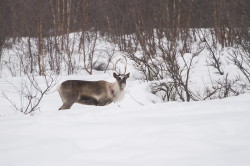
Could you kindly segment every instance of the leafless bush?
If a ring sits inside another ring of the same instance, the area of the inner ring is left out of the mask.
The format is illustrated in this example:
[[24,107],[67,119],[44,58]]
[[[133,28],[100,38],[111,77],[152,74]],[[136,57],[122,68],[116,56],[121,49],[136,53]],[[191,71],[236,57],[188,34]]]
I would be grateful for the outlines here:
[[240,49],[234,50],[230,53],[230,60],[235,64],[245,77],[248,81],[250,84],[250,49],[247,47],[240,47]]
[[98,34],[95,30],[95,32],[89,31],[91,32],[82,32],[80,40],[79,51],[82,51],[83,56],[83,60],[84,68],[87,73],[91,75],[92,74],[95,61],[94,62],[94,57],[97,39],[98,38]]
[[4,38],[0,36],[0,62],[2,58],[2,54],[4,46],[5,38]]
[[48,70],[52,71],[55,73],[53,74],[59,75],[61,73],[62,67],[63,57],[62,48],[61,48],[59,43],[61,38],[63,37],[59,36],[50,36],[52,37],[47,37],[45,41],[45,51],[47,55],[46,57],[47,59],[48,65],[47,63]]
[[202,40],[204,41],[207,49],[209,51],[210,57],[208,61],[208,64],[216,69],[219,74],[221,75],[225,74],[224,73],[221,68],[221,61],[219,55],[221,55],[217,53],[218,51],[217,43],[216,42],[212,42],[212,46],[210,45],[206,39]]
[[221,80],[216,81],[216,87],[213,88],[216,89],[217,89],[218,93],[218,98],[223,98],[231,96],[236,96],[243,93],[245,88],[245,86],[243,85],[241,85],[241,78],[239,77],[233,78],[235,79],[230,79],[228,78],[228,74]]
[[[196,48],[196,50],[191,50],[191,44],[193,39],[189,35],[189,33],[185,35],[181,33],[176,33],[176,29],[172,30],[168,29],[164,31],[157,30],[151,33],[143,32],[138,32],[137,36],[139,43],[139,49],[143,56],[139,56],[134,54],[128,54],[130,59],[134,61],[135,66],[144,76],[143,80],[150,81],[156,81],[151,87],[153,93],[159,93],[163,100],[167,101],[178,100],[183,101],[198,100],[198,97],[192,91],[189,86],[190,80],[190,75],[193,65],[193,61],[200,53],[204,48],[203,46]],[[190,52],[189,55],[185,53]],[[171,38],[167,38],[168,35]]]
[[[20,72],[23,72],[23,74],[34,73],[38,73],[39,71],[38,58],[39,54],[38,56],[37,44],[38,42],[29,38],[24,38],[19,40],[21,41],[16,45],[15,50],[16,56],[17,54],[18,59],[17,59],[21,65],[20,68]],[[21,77],[21,74],[20,75]]]
[[246,84],[242,84],[242,80],[241,77],[229,78],[229,74],[227,74],[223,77],[213,82],[213,86],[210,88],[207,87],[205,91],[204,95],[202,99],[205,100],[210,99],[214,99],[219,98],[219,99],[228,97],[232,96],[236,96],[245,92],[246,90]]
[[[105,74],[108,68],[109,68],[112,61],[114,57],[117,50],[116,51],[116,47],[115,44],[110,43],[111,45],[111,47],[104,48],[102,49],[96,50],[96,54],[98,55],[96,60],[93,65],[93,69],[97,70],[98,71],[104,71]],[[105,58],[105,61],[101,60],[100,59],[99,61],[100,57]]]
[[68,34],[67,35],[63,35],[61,39],[62,45],[61,51],[65,54],[63,54],[63,59],[66,65],[67,74],[73,74],[75,71],[77,66],[76,63],[76,58],[74,57],[74,53],[76,50],[76,46],[78,34],[71,34],[73,35]]
[[175,88],[174,83],[169,81],[163,82],[159,81],[159,83],[156,83],[152,84],[151,90],[153,94],[155,94],[159,93],[161,94],[157,94],[161,97],[162,101],[176,101],[178,99],[177,94],[175,90]]
[[[43,49],[43,53],[42,55],[44,60],[43,61],[43,65],[40,64],[42,59],[40,56],[38,47],[39,43],[37,38],[32,38],[28,37],[26,38],[21,38],[18,40],[13,48],[13,53],[8,56],[4,59],[5,67],[8,68],[12,75],[13,76],[21,76],[24,74],[32,73],[36,73],[40,75],[41,73],[45,74],[46,69],[47,70],[52,72],[55,74],[59,74],[61,70],[62,63],[62,59],[63,57],[61,53],[61,48],[57,47],[54,42],[49,38],[45,38],[43,39],[44,45],[44,47],[39,49]],[[41,72],[41,70],[45,71]]]
[[[39,105],[41,102],[44,96],[49,93],[52,88],[57,84],[57,78],[50,75],[48,76],[43,76],[43,79],[45,86],[41,85],[37,78],[34,74],[28,74],[27,77],[23,78],[22,79],[19,85],[15,85],[14,83],[9,83],[11,84],[14,91],[10,92],[6,91],[2,93],[3,98],[4,98],[9,101],[13,108],[15,110],[24,114],[33,114],[39,109]],[[16,99],[12,99],[7,93],[12,93],[16,94],[14,98]],[[19,102],[14,101],[19,97]]]
[[220,55],[220,51],[218,46],[220,45],[217,41],[216,35],[215,34],[214,29],[203,30],[201,29],[196,29],[195,32],[196,36],[198,37],[200,41],[204,43],[204,49],[208,50],[209,54],[210,57],[207,60],[208,65],[211,66],[216,69],[218,74],[223,75],[224,73],[222,69],[222,65]]

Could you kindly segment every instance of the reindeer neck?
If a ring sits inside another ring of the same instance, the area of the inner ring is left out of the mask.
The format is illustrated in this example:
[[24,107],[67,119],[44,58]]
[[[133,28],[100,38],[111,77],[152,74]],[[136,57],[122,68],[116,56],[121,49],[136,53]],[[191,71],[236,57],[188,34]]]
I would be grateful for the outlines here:
[[110,91],[113,97],[113,101],[116,102],[122,100],[123,96],[124,98],[124,93],[123,88],[121,88],[118,82],[113,82],[115,83],[111,83],[110,86]]
[[122,90],[118,82],[117,81],[113,83],[113,87],[116,93],[117,92]]
[[109,87],[110,89],[111,94],[114,96],[116,96],[119,92],[123,90],[120,86],[118,82],[114,82],[112,83],[111,83]]

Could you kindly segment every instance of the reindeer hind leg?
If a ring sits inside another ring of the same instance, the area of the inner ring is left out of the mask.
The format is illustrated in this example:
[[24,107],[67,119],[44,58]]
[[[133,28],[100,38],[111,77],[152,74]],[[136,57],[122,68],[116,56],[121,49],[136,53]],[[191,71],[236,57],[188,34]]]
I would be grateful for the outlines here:
[[74,103],[63,103],[63,104],[59,109],[59,110],[70,109],[71,107]]

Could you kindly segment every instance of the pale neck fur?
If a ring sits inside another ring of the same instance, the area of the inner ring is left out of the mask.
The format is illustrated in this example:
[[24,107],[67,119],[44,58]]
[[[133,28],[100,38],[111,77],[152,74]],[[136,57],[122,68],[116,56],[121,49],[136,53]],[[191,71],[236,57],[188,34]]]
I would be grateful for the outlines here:
[[112,87],[114,91],[113,97],[114,96],[113,100],[114,102],[118,102],[122,100],[124,97],[124,89],[121,89],[118,83],[119,82],[114,82],[113,84],[112,82]]

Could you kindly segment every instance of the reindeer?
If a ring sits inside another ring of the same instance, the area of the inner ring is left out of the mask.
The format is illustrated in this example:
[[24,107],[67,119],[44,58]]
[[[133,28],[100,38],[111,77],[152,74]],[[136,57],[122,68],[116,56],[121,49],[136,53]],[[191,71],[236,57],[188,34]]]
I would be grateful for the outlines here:
[[120,59],[116,61],[114,69],[115,69],[116,73],[114,71],[113,76],[116,80],[116,81],[112,83],[101,80],[99,81],[94,81],[72,80],[68,80],[58,85],[57,89],[59,93],[62,100],[63,104],[59,109],[60,110],[66,109],[70,109],[71,107],[74,103],[78,103],[88,105],[104,106],[113,102],[117,102],[123,99],[124,95],[124,91],[126,84],[126,80],[130,77],[130,73],[125,74],[127,65],[127,59],[126,61],[125,70],[124,74],[120,74],[121,72],[117,72],[116,67],[117,64]]

